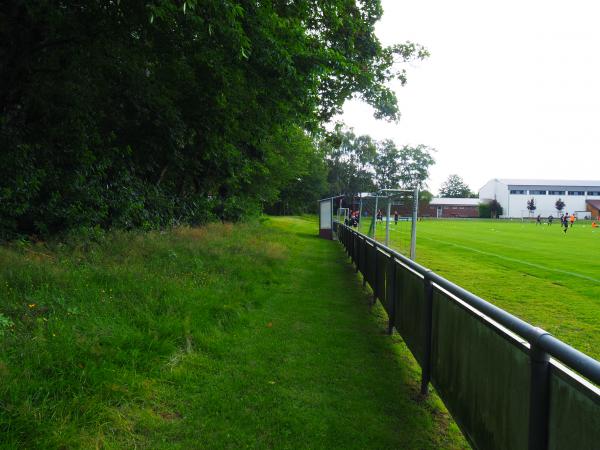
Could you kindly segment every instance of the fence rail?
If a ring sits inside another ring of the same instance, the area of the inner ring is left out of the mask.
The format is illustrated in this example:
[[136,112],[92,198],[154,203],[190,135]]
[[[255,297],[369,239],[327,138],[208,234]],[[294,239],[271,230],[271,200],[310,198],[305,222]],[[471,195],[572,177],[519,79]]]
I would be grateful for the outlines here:
[[334,230],[366,283],[371,286],[375,300],[379,300],[387,312],[390,332],[396,328],[422,369],[421,392],[426,393],[430,383],[434,386],[473,448],[490,449],[600,449],[600,388],[600,363],[541,330],[491,304],[371,238],[335,221]]

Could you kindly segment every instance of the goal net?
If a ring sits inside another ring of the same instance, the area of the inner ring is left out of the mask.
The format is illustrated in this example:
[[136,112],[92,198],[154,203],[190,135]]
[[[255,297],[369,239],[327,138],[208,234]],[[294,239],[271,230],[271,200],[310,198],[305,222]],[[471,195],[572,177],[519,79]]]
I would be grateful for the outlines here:
[[[415,256],[416,234],[416,229],[418,214],[418,191],[414,190],[387,189],[372,193],[362,193],[352,198],[346,197],[344,201],[348,211],[348,223],[359,231],[412,258]],[[338,211],[345,209],[340,207]],[[339,223],[345,223],[342,219]]]

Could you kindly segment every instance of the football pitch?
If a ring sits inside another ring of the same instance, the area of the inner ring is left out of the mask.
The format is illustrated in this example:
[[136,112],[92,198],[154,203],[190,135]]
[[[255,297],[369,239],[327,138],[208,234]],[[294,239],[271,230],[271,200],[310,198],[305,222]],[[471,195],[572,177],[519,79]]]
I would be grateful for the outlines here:
[[[593,229],[589,221],[576,223],[565,234],[558,223],[538,225],[530,222],[495,220],[424,220],[417,223],[417,262],[501,308],[546,331],[596,359],[600,359],[600,228]],[[410,239],[410,221],[390,225],[390,246],[408,255]],[[385,238],[385,221],[377,226],[377,239],[383,242]],[[361,231],[366,232],[369,225],[364,221]]]

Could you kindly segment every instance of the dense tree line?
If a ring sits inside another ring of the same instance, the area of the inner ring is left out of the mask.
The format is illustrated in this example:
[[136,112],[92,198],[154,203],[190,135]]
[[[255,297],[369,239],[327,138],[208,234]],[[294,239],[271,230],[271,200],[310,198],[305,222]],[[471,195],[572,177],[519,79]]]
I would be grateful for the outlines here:
[[366,135],[356,135],[353,130],[345,130],[342,126],[338,125],[333,132],[329,133],[321,144],[327,160],[329,191],[333,193],[352,196],[362,192],[372,192],[381,189],[399,188],[403,189],[424,188],[429,174],[429,167],[435,163],[432,154],[435,150],[424,145],[398,147],[392,140],[377,141]]
[[234,220],[274,203],[292,208],[328,188],[324,181],[327,171],[321,126],[342,109],[343,102],[354,95],[373,105],[378,117],[395,121],[399,115],[396,96],[385,84],[394,77],[405,83],[405,75],[394,63],[427,56],[423,47],[409,43],[383,48],[373,31],[382,11],[379,0],[328,0],[266,1],[232,0],[144,1],[86,0],[71,2],[43,0],[32,2],[9,0],[0,11],[0,194],[0,235],[5,238],[21,234],[47,234],[83,226],[120,227],[157,227],[179,222],[197,223],[214,218]]

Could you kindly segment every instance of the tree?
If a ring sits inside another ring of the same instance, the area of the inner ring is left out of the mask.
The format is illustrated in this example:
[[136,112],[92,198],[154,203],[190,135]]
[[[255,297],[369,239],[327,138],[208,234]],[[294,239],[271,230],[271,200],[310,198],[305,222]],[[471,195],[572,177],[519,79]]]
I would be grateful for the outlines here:
[[460,176],[454,174],[449,176],[447,180],[442,184],[439,193],[439,197],[456,198],[473,198],[478,197],[470,189]]
[[535,199],[533,198],[531,198],[531,199],[527,201],[527,209],[529,210],[529,214],[532,215],[536,209],[537,207],[535,203]]
[[265,2],[204,0],[134,2],[95,0],[69,2],[8,0],[0,15],[0,147],[3,153],[0,168],[0,237],[24,233],[51,233],[82,226],[125,227],[160,227],[181,221],[194,222],[215,217],[234,221],[277,199],[286,186],[297,182],[313,163],[298,133],[304,133],[309,141],[315,140],[324,123],[340,111],[345,101],[356,95],[374,107],[376,116],[390,121],[399,119],[397,99],[387,83],[396,78],[404,85],[407,76],[396,64],[426,57],[428,52],[416,43],[406,43],[383,47],[375,34],[375,25],[382,15],[380,0],[360,2],[313,0],[306,2]]
[[393,141],[389,140],[384,140],[383,142],[377,143],[377,155],[374,162],[375,178],[375,182],[378,189],[390,189],[397,188],[401,185],[402,181],[399,164],[400,162],[400,152]]
[[495,198],[489,202],[483,202],[478,205],[479,209],[479,218],[497,218],[503,214],[503,209],[499,202]]
[[273,214],[281,214],[285,215],[309,212],[317,212],[317,200],[326,196],[328,191],[327,176],[328,172],[326,163],[323,155],[319,152],[310,152],[306,154],[308,161],[304,171],[299,174],[295,179],[288,183],[282,188],[277,200],[267,206],[266,212]]
[[413,189],[417,187],[422,190],[426,185],[426,181],[429,176],[429,167],[435,163],[431,154],[435,150],[425,145],[418,145],[415,147],[407,146],[397,149],[394,143],[390,141],[384,141],[379,147],[379,151],[375,163],[375,176],[377,184],[380,189],[391,188]]
[[419,216],[424,216],[428,208],[430,203],[433,198],[433,194],[427,190],[422,190],[420,191],[419,192]]
[[555,207],[558,212],[559,215],[562,214],[562,211],[566,205],[565,205],[564,201],[560,200],[562,199],[560,197],[555,203]]
[[334,195],[343,194],[354,195],[361,192],[368,192],[378,189],[391,189],[395,188],[412,189],[416,187],[423,188],[429,175],[429,167],[435,162],[431,154],[434,150],[424,145],[419,145],[415,147],[405,146],[399,149],[393,141],[387,140],[379,142],[366,135],[360,136],[355,135],[352,129],[344,130],[342,124],[337,124],[333,132],[326,135],[321,145],[327,155],[327,162],[329,169],[328,180],[330,184],[329,194]]
[[426,185],[426,181],[429,176],[429,167],[433,165],[435,161],[432,154],[436,150],[421,143],[415,147],[407,146],[403,146],[400,152],[400,160],[399,167],[401,182],[401,187],[408,189],[416,188],[423,189]]
[[321,144],[323,151],[327,156],[329,191],[331,195],[347,194],[353,196],[361,192],[368,192],[374,190],[375,186],[373,180],[373,167],[377,154],[377,145],[368,135],[357,136],[352,129],[343,131],[342,124],[338,124],[333,132],[326,135]]

